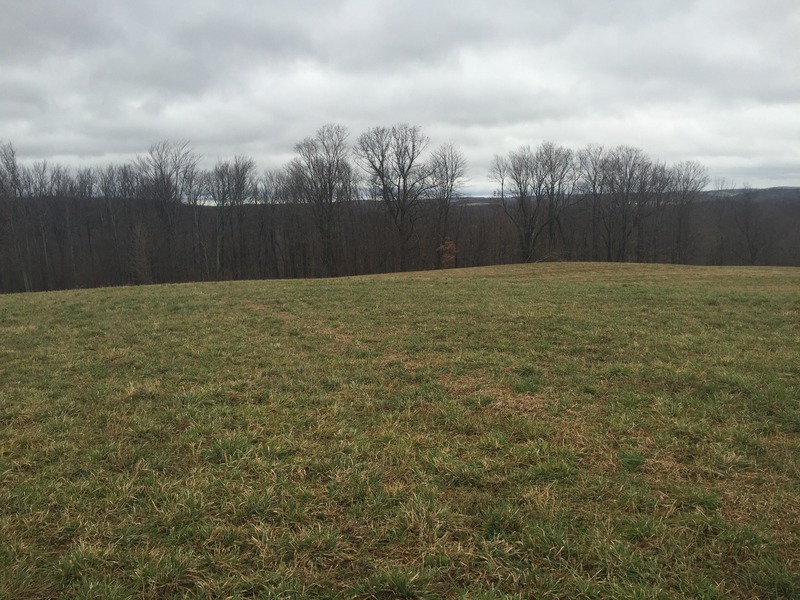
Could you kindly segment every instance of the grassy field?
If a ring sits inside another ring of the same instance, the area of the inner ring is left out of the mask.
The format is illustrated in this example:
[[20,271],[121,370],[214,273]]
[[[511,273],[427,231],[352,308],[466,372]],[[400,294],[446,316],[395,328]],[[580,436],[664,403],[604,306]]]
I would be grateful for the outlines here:
[[0,598],[250,597],[467,598],[798,598],[800,589],[800,269],[548,264],[330,280],[245,282],[107,289],[0,297]]

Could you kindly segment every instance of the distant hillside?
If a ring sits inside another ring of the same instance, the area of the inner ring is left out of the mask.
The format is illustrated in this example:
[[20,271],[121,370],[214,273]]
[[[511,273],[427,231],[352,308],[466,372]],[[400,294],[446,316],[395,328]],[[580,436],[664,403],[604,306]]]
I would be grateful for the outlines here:
[[[765,201],[800,201],[800,187],[785,186],[757,189],[753,188],[749,189],[738,188],[704,191],[700,196],[705,200],[713,200],[721,198],[727,198],[734,199],[748,197],[756,202]],[[499,204],[499,199],[495,196],[466,196],[457,198],[456,202],[461,205],[470,206],[493,205]],[[582,197],[579,193],[576,197]]]

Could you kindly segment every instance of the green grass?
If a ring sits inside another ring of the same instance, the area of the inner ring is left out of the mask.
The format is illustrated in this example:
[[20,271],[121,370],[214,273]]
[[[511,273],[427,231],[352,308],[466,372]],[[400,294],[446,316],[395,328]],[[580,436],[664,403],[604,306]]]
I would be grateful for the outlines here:
[[800,585],[800,270],[581,264],[551,264],[329,280],[225,283],[90,290],[0,297],[0,598],[246,597],[399,598],[797,598]]

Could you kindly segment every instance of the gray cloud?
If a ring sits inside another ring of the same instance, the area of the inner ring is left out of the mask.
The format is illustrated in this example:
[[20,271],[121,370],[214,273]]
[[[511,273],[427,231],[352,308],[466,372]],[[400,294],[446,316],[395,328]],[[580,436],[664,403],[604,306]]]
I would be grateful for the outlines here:
[[290,3],[237,0],[221,3],[209,0],[164,2],[82,0],[70,3],[31,0],[5,4],[0,33],[0,139],[12,141],[23,158],[82,164],[129,158],[162,138],[189,139],[209,162],[245,151],[266,167],[276,167],[291,154],[292,145],[327,122],[341,122],[356,134],[368,126],[406,121],[423,126],[435,143],[455,142],[469,157],[474,190],[487,191],[486,174],[491,155],[547,139],[577,147],[589,142],[634,144],[663,160],[701,159],[713,176],[758,185],[799,185],[800,93],[800,47],[794,39],[800,27],[800,9],[794,0],[700,0],[514,1],[314,0]]

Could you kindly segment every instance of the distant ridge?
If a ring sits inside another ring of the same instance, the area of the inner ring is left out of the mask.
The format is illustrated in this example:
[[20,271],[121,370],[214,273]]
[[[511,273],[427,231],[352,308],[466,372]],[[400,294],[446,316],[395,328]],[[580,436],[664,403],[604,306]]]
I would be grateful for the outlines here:
[[[758,201],[775,200],[782,201],[800,200],[800,186],[777,186],[766,188],[731,188],[715,190],[707,190],[702,193],[705,200],[710,200],[721,197],[732,198],[743,197],[748,193],[751,200]],[[474,206],[488,205],[499,203],[499,197],[488,195],[486,196],[464,196],[453,200],[463,206],[476,205]],[[580,197],[580,193],[576,196]]]

